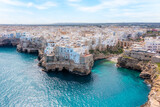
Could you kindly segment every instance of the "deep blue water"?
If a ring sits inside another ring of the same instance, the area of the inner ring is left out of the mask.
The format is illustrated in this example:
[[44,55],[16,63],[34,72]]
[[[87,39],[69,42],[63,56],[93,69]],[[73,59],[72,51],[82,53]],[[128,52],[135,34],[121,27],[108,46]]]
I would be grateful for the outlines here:
[[139,106],[146,102],[148,94],[150,89],[143,81],[139,76],[139,72],[122,68],[117,68],[114,63],[110,62],[106,60],[102,60],[96,61],[92,71],[91,75],[82,77],[70,74],[66,72],[58,72],[46,73],[42,71],[40,67],[37,66],[38,61],[36,60],[37,56],[35,55],[20,53],[16,52],[16,48],[0,48],[0,107],[13,106],[17,106],[21,107],[26,106],[30,107],[34,106],[38,107],[43,106],[47,107],[56,106],[66,106],[77,107],[82,106],[86,106],[117,107],[134,107]]

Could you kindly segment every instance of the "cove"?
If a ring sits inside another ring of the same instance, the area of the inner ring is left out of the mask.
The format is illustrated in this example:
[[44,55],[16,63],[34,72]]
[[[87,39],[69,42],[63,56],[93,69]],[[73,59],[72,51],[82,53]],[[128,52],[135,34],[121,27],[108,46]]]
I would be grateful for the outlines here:
[[92,72],[89,76],[81,76],[73,75],[67,72],[51,72],[47,73],[42,71],[42,70],[38,65],[37,55],[21,53],[17,53],[16,48],[8,47],[0,48],[0,107],[9,106],[42,106],[46,107],[57,106],[69,106],[73,107],[78,106],[86,106],[117,107],[134,107],[139,106],[143,104],[147,101],[147,97],[150,89],[139,76],[140,73],[136,71],[122,68],[116,68],[115,63],[105,60],[100,60],[96,61],[93,67]]

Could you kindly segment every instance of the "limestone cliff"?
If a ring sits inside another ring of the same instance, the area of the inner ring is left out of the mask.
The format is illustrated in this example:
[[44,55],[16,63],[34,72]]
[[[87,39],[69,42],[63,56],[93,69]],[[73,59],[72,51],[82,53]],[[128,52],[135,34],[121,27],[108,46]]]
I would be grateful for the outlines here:
[[157,65],[150,62],[142,61],[137,60],[139,59],[133,59],[135,58],[121,56],[121,57],[118,58],[118,61],[117,65],[118,67],[122,67],[131,69],[138,70],[141,72],[140,75],[141,78],[145,79],[146,82],[151,84],[151,90],[148,96],[148,101],[143,105],[141,106],[144,107],[160,107],[160,76]]
[[122,54],[123,50],[123,49],[117,46],[107,46],[107,47],[102,49],[90,50],[90,54],[94,54],[93,55],[94,60],[104,59],[116,56]]
[[97,53],[99,54],[93,54],[94,61],[95,60],[105,59],[106,57],[107,56],[102,53]]
[[30,53],[38,53],[38,51],[41,47],[42,49],[42,47],[41,43],[38,43],[29,41],[25,40],[27,41],[21,40],[20,41],[20,42],[17,46],[17,51],[21,52]]
[[16,46],[19,42],[20,40],[16,38],[1,38],[0,41],[0,46]]
[[39,51],[39,66],[43,67],[45,71],[54,71],[56,70],[61,71],[65,69],[66,70],[74,74],[83,75],[87,75],[91,73],[91,70],[94,63],[93,56],[92,54],[89,59],[91,60],[86,63],[82,64],[83,63],[79,63],[77,64],[72,61],[66,60],[64,60],[54,61],[54,56],[48,56],[42,55],[42,52],[41,55]]

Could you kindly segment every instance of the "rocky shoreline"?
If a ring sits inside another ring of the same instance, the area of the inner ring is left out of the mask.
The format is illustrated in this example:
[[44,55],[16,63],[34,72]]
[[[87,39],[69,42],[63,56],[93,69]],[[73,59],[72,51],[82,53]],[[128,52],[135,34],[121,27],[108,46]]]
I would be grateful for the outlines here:
[[34,53],[38,54],[38,49],[34,48],[23,48],[22,46],[18,45],[17,46],[17,51],[19,52],[30,53]]
[[1,43],[0,47],[1,46],[16,46],[18,52],[38,54],[38,58],[39,62],[38,65],[44,69],[42,70],[47,72],[52,71],[62,71],[64,69],[74,74],[81,75],[87,75],[91,73],[91,70],[94,63],[94,61],[102,59],[112,60],[110,61],[116,62],[116,59],[118,58],[112,58],[116,56],[114,55],[104,55],[103,53],[95,54],[91,55],[90,57],[91,61],[88,61],[91,63],[80,64],[76,64],[71,61],[67,62],[69,61],[64,62],[66,61],[47,62],[47,60],[52,60],[52,55],[49,59],[45,59],[47,58],[44,53],[43,47],[41,44],[39,48],[33,43],[30,43],[25,41],[21,41],[18,39],[14,40],[10,39],[4,39]]
[[122,67],[130,69],[137,70],[141,72],[140,75],[141,78],[145,79],[145,82],[149,84],[151,84],[151,90],[148,96],[148,101],[143,105],[140,107],[160,107],[160,71],[158,70],[158,66],[150,61],[143,61],[129,57],[126,57],[122,56],[118,58],[117,66],[120,67]]
[[[90,56],[91,61],[87,61],[90,63],[80,64],[75,64],[74,62],[70,61],[68,62],[67,60],[66,62],[64,61],[47,62],[47,60],[52,60],[52,56],[50,57],[46,57],[44,53],[44,48],[43,44],[38,44],[38,45],[33,42],[31,43],[24,41],[19,40],[21,39],[4,39],[2,40],[1,38],[0,45],[1,47],[6,46],[13,46],[17,47],[17,51],[19,52],[35,54],[38,54],[38,58],[39,62],[38,65],[44,69],[42,70],[47,72],[51,71],[55,71],[56,70],[61,71],[65,69],[66,70],[74,74],[81,75],[89,75],[91,72],[92,67],[94,63],[94,60],[104,59],[107,56],[103,56],[101,55],[95,57],[97,58],[93,58],[93,55]],[[50,59],[47,59],[48,58]]]
[[17,46],[19,43],[20,39],[14,38],[10,39],[2,38],[4,39],[0,39],[0,47],[7,46]]
[[46,72],[55,71],[61,71],[65,69],[66,70],[70,72],[71,73],[83,76],[85,75],[89,75],[91,72],[92,67],[94,63],[94,61],[102,59],[106,59],[108,60],[116,63],[118,58],[118,56],[113,54],[108,55],[104,55],[103,53],[96,54],[96,55],[94,54],[90,57],[94,57],[90,59],[92,59],[93,60],[89,62],[91,63],[86,63],[85,65],[81,64],[76,64],[71,61],[68,64],[67,60],[66,62],[62,61],[50,62],[45,61],[48,60],[52,60],[52,56],[50,57],[51,59],[46,59],[46,55],[45,57],[43,50],[41,49],[28,48],[24,48],[23,45],[19,45],[21,44],[17,45],[17,51],[20,52],[31,53],[35,53],[37,54],[38,52],[38,58],[39,62],[38,65],[44,69],[42,70]]

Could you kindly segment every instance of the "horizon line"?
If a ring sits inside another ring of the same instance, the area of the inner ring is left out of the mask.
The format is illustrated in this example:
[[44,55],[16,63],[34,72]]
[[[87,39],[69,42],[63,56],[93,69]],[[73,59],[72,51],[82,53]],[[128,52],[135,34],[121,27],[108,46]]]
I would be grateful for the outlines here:
[[160,22],[96,22],[92,23],[88,22],[61,22],[63,23],[60,22],[58,23],[50,23],[46,24],[48,23],[44,24],[39,24],[41,23],[37,24],[32,24],[34,23],[30,24],[6,24],[8,23],[4,24],[0,24],[1,25],[55,25],[62,24],[60,25],[67,24],[65,25],[69,24],[67,25],[72,24],[160,24]]

